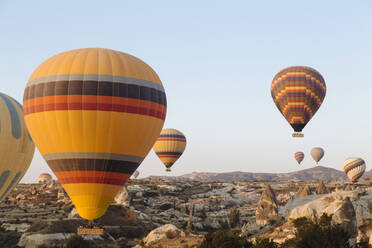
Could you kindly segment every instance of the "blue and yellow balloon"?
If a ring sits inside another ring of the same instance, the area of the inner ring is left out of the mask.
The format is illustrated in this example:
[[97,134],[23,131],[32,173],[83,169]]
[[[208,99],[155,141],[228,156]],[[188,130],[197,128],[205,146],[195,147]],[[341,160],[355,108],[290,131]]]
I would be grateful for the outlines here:
[[14,99],[0,92],[0,201],[2,201],[18,183],[23,177],[30,165],[34,154],[35,147],[28,133],[24,120],[22,106]]

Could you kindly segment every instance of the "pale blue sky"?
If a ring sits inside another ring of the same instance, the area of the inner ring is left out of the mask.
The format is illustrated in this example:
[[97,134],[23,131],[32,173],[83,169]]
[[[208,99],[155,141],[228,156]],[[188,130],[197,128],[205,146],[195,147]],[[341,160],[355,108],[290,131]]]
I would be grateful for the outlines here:
[[[351,1],[326,1],[322,0],[304,1],[139,1],[78,1],[74,0],[54,1],[35,0],[31,1],[0,0],[0,91],[12,96],[21,101],[28,78],[36,67],[47,58],[65,50],[87,47],[102,47],[123,51],[139,57],[153,67],[162,80],[167,94],[168,110],[165,126],[179,129],[186,135],[188,142],[185,153],[174,166],[171,175],[179,175],[194,171],[215,172],[232,171],[269,172],[286,172],[315,166],[308,153],[313,146],[322,146],[326,149],[325,157],[320,164],[341,170],[344,159],[349,156],[359,156],[365,159],[369,170],[372,156],[371,108],[372,104],[372,2],[367,0]],[[304,131],[305,139],[295,139],[291,137],[292,130],[276,108],[270,94],[271,79],[280,69],[292,65],[306,65],[317,69],[327,81],[327,95],[323,105]],[[152,150],[139,169],[142,176],[167,174]],[[39,173],[51,171],[39,154],[35,154],[33,162],[22,182],[35,182]],[[293,153],[298,150],[305,151],[305,159],[300,168],[294,160]]]

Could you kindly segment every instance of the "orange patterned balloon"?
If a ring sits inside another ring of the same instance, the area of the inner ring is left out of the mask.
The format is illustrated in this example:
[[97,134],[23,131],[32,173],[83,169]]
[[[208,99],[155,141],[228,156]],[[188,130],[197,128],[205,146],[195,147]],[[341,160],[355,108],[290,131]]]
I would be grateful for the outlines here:
[[318,110],[324,100],[326,93],[326,85],[324,80],[320,73],[310,67],[298,66],[294,66],[282,70],[276,74],[272,82],[271,88],[271,92],[274,102],[279,110],[292,127],[295,132],[301,132],[302,130]]

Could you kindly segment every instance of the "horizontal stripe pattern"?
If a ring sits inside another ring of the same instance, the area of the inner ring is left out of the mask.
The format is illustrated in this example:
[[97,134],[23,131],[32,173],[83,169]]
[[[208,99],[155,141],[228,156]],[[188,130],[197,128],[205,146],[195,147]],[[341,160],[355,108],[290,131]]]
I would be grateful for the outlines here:
[[296,66],[294,67],[285,68],[275,75],[271,87],[271,93],[276,106],[290,124],[303,124],[302,128],[294,131],[298,132],[302,130],[302,129],[309,121],[318,110],[324,99],[326,92],[326,87],[324,79],[319,72],[309,67]]
[[366,167],[365,162],[363,159],[359,158],[348,158],[344,163],[344,170],[347,176],[352,182],[352,183],[356,183],[362,176],[364,174]]
[[162,111],[149,107],[141,106],[139,103],[139,106],[121,105],[117,104],[91,103],[86,103],[82,102],[78,103],[73,103],[67,102],[65,103],[52,104],[42,105],[38,105],[31,107],[25,109],[25,115],[30,115],[28,114],[50,111],[76,110],[104,111],[109,111],[123,113],[127,113],[144,115],[154,117],[165,121],[166,112],[164,110]]
[[54,172],[77,171],[93,171],[116,172],[121,173],[132,174],[136,170],[139,165],[139,163],[132,162],[128,161],[108,160],[104,159],[59,159],[57,160],[48,160],[48,164],[53,171]]
[[23,101],[40,97],[62,95],[90,95],[107,96],[131,98],[136,99],[149,101],[166,106],[166,97],[164,91],[160,91],[156,89],[144,86],[140,86],[131,84],[126,84],[114,82],[86,81],[60,81],[56,82],[49,82],[40,84],[36,84],[26,87]]
[[128,77],[111,75],[89,74],[63,74],[59,75],[51,75],[33,79],[28,82],[27,86],[31,86],[51,82],[82,81],[86,81],[109,82],[114,82],[127,85],[143,86],[144,87],[153,88],[159,91],[164,92],[164,88],[161,84],[153,82],[146,80]]
[[175,129],[164,129],[159,136],[153,148],[156,154],[166,167],[169,168],[176,162],[183,153],[185,149],[186,145],[186,137],[179,131]]
[[303,161],[304,157],[304,153],[302,152],[296,152],[294,156],[296,160],[298,163],[299,164]]
[[131,162],[140,164],[143,160],[144,158],[137,156],[120,154],[104,153],[100,153],[80,152],[73,152],[69,153],[61,153],[43,154],[44,159],[47,161],[51,160],[66,159],[91,159],[112,160],[128,162]]
[[178,138],[185,139],[185,136],[182,134],[160,134],[159,138]]
[[[36,143],[52,169],[70,197],[81,217],[92,220],[102,216],[120,188],[124,185],[130,176],[137,168],[147,154],[160,132],[163,125],[166,113],[166,96],[160,79],[150,66],[136,57],[113,50],[92,48],[68,51],[49,58],[38,67],[31,76],[26,88],[24,96],[25,118]],[[131,157],[125,154],[137,155]]]
[[158,156],[163,155],[174,155],[181,156],[183,152],[176,152],[162,151],[157,151],[156,153]]

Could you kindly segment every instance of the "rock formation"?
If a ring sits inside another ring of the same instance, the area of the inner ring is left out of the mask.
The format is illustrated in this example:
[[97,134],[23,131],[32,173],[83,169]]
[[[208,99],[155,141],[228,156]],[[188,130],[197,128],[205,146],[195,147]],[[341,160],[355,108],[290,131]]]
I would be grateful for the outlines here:
[[311,190],[309,186],[307,185],[304,186],[304,187],[300,189],[296,195],[298,198],[302,198],[307,196],[310,195],[311,195]]
[[126,186],[123,186],[122,188],[115,197],[114,200],[115,203],[124,206],[129,207],[130,203],[130,199],[131,199],[127,190]]
[[356,215],[353,204],[352,203],[349,197],[345,197],[341,205],[338,209],[336,209],[332,216],[332,223],[337,224],[339,224],[344,230],[344,231],[348,233],[353,240],[354,241],[357,236],[358,232],[357,224]]
[[168,224],[161,226],[153,230],[145,237],[144,242],[145,244],[150,246],[162,239],[170,238],[174,238],[178,237],[185,236],[185,233],[179,229],[175,226],[171,224]]
[[328,194],[329,192],[328,188],[326,187],[323,181],[322,180],[316,189],[316,194]]
[[270,219],[276,218],[278,215],[278,205],[275,194],[270,186],[268,184],[262,194],[257,206],[256,215],[256,221],[257,225],[264,225],[268,223]]

